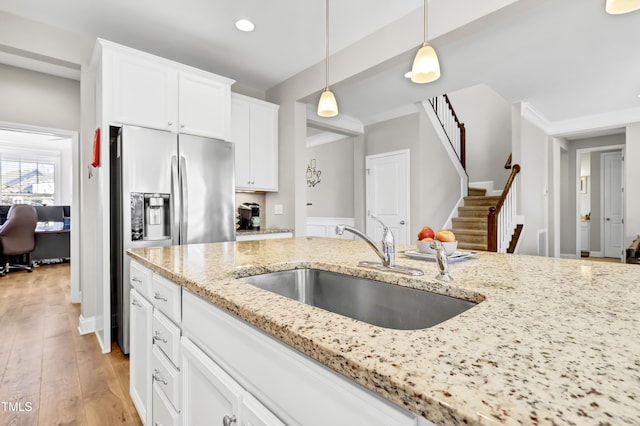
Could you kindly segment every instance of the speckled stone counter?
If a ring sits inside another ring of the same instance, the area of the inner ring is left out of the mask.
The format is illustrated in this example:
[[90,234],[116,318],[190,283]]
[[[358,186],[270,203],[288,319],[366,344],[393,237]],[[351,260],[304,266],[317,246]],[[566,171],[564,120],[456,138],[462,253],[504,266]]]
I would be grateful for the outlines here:
[[282,233],[293,233],[293,229],[275,228],[264,228],[264,227],[259,230],[243,230],[239,229],[235,231],[238,236],[255,235],[271,234]]
[[[425,270],[425,276],[416,278],[356,267],[358,260],[379,260],[365,242],[317,238],[284,239],[137,249],[129,254],[153,270],[182,285],[323,364],[388,399],[440,425],[478,424],[533,425],[640,425],[640,267],[629,265],[527,256],[480,253],[464,261],[448,265],[454,281],[444,285],[433,278],[437,273],[434,262],[409,259],[397,253],[397,263]],[[237,277],[298,267],[310,267],[367,277],[480,302],[477,306],[454,318],[429,329],[406,331],[380,328],[294,301],[243,283]]]

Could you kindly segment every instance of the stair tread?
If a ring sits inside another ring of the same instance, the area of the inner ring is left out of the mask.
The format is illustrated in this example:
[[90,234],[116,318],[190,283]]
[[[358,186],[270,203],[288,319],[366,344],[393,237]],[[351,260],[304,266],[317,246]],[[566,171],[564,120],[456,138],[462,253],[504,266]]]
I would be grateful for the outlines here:
[[489,249],[488,248],[487,244],[473,243],[469,243],[459,242],[458,245],[458,249],[469,250],[473,250],[486,251]]
[[474,235],[486,236],[487,232],[486,230],[477,229],[465,228],[458,228],[454,227],[453,229],[452,227],[452,232],[457,235],[459,234],[462,235]]

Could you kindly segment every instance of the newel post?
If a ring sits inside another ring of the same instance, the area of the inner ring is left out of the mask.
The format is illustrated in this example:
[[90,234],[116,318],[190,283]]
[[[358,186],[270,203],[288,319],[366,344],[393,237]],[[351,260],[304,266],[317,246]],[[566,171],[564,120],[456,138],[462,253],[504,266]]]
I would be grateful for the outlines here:
[[487,239],[487,250],[490,252],[497,252],[497,218],[496,207],[489,207],[489,212],[487,218]]

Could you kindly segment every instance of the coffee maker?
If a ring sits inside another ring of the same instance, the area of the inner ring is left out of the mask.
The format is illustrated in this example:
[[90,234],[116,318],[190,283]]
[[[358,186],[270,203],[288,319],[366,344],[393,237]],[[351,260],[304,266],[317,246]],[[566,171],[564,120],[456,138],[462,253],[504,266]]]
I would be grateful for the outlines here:
[[243,203],[238,207],[239,223],[239,230],[260,230],[260,205],[256,203]]

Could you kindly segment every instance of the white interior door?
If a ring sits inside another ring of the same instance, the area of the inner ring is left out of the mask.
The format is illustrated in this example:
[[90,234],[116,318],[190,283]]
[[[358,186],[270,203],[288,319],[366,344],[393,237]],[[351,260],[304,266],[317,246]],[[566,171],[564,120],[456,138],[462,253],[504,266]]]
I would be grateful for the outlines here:
[[604,256],[606,257],[621,258],[623,249],[622,245],[623,233],[623,203],[622,180],[622,152],[602,153],[603,187],[602,195],[603,199],[603,214],[604,222],[603,226]]
[[371,218],[372,213],[387,225],[394,235],[397,244],[410,244],[409,236],[410,186],[409,150],[401,150],[382,154],[366,156],[366,186],[367,190],[366,205],[367,212],[366,223],[366,234],[377,242],[382,239],[382,226]]

